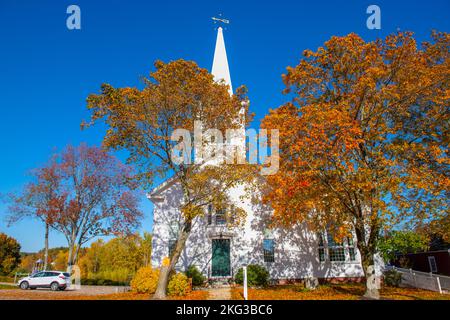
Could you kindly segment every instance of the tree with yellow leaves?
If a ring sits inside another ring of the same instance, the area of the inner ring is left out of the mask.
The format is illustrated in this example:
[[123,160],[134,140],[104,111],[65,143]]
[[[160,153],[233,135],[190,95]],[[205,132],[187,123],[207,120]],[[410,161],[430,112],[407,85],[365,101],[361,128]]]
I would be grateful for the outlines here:
[[330,227],[336,237],[341,239],[351,232],[355,233],[367,283],[365,296],[378,297],[378,290],[371,285],[375,280],[373,271],[374,258],[380,233],[402,222],[413,224],[448,217],[449,203],[449,130],[450,34],[433,32],[431,41],[419,46],[410,32],[401,32],[373,42],[366,42],[356,34],[332,38],[315,52],[308,50],[304,52],[304,57],[297,66],[288,68],[283,78],[287,92],[293,95],[292,101],[270,112],[263,121],[263,127],[280,129],[280,169],[277,175],[269,176],[265,199],[274,207],[274,220],[286,225],[305,221],[313,230],[321,231]]
[[[195,218],[204,214],[208,205],[212,203],[216,209],[226,208],[229,201],[228,191],[251,177],[248,166],[236,163],[228,163],[221,165],[212,165],[207,157],[196,161],[178,161],[173,156],[173,152],[182,144],[189,145],[190,141],[179,139],[172,139],[172,135],[176,129],[185,129],[193,136],[196,121],[201,121],[204,130],[216,129],[223,133],[228,129],[242,128],[243,123],[237,121],[248,109],[245,88],[239,88],[234,95],[230,95],[225,84],[215,82],[212,75],[206,70],[198,67],[196,63],[179,59],[169,63],[155,62],[156,71],[150,73],[150,79],[144,79],[145,87],[141,90],[134,88],[114,88],[108,84],[103,85],[101,94],[94,94],[88,97],[88,107],[92,112],[92,122],[104,120],[108,127],[103,143],[105,147],[113,149],[126,149],[129,154],[128,161],[134,164],[140,170],[137,177],[144,187],[152,186],[156,177],[164,177],[172,175],[183,194],[183,199],[179,209],[183,216],[183,220],[174,249],[168,259],[164,259],[159,278],[158,286],[154,298],[165,299],[170,270],[173,270],[184,248]],[[242,209],[237,208],[229,213],[237,216],[233,220],[238,222],[243,213]],[[182,158],[191,156],[191,149],[185,148],[182,152]],[[214,143],[201,140],[204,145]]]

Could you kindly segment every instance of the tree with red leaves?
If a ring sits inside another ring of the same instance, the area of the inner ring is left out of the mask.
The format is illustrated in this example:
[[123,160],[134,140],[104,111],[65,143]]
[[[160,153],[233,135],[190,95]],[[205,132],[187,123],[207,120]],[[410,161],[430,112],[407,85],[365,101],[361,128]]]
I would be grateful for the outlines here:
[[139,201],[135,190],[136,186],[133,182],[133,172],[132,168],[122,163],[115,157],[97,147],[90,147],[83,144],[77,147],[68,146],[63,152],[53,155],[48,163],[40,168],[33,170],[32,174],[34,181],[25,186],[21,194],[17,195],[13,194],[9,196],[10,201],[8,222],[12,223],[24,217],[32,216],[41,219],[46,225],[46,252],[48,248],[48,228],[50,227],[60,232],[66,237],[69,246],[68,265],[70,269],[76,262],[81,245],[96,237],[111,235],[125,235],[130,234],[138,227],[143,214],[138,208]]

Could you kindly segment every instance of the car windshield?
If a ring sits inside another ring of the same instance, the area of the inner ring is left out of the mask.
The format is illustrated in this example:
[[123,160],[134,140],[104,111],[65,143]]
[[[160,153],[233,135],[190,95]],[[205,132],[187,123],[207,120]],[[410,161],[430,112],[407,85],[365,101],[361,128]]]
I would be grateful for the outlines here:
[[68,273],[64,273],[62,274],[66,277],[70,277],[70,274]]

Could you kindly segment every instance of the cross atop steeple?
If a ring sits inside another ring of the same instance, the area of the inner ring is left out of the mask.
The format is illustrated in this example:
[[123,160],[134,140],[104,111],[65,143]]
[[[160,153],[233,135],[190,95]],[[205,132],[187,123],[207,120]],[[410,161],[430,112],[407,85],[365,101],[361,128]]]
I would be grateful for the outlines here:
[[[230,91],[229,89],[231,95],[233,93],[232,86],[227,57],[224,40],[223,33],[223,28],[218,26],[217,33],[217,37],[214,56],[211,74],[215,77],[213,78],[217,81],[224,80],[227,85],[229,85]],[[228,24],[229,20],[218,18],[213,17],[212,19],[219,22]]]

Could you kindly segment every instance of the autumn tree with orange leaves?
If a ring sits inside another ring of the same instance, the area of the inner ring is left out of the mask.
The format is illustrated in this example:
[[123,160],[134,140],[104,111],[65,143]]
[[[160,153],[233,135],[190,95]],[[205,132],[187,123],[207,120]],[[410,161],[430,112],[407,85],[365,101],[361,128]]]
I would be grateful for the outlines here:
[[[154,299],[165,299],[169,275],[176,265],[188,238],[195,218],[203,216],[208,205],[212,204],[216,209],[229,209],[229,191],[253,176],[248,166],[236,162],[219,165],[211,165],[208,158],[198,158],[190,163],[176,161],[172,153],[181,144],[192,145],[192,141],[181,139],[172,139],[172,135],[177,128],[187,130],[194,137],[194,121],[201,121],[204,130],[217,129],[225,136],[226,129],[239,129],[245,124],[240,121],[242,114],[248,114],[248,107],[245,88],[239,88],[234,95],[230,95],[228,86],[221,82],[215,82],[212,75],[205,69],[199,68],[196,63],[179,59],[169,63],[155,62],[155,71],[150,73],[150,78],[144,80],[145,87],[141,90],[136,88],[115,88],[107,84],[103,84],[101,94],[90,95],[88,99],[88,107],[92,112],[91,125],[96,122],[103,121],[109,127],[102,143],[109,149],[125,149],[129,154],[129,161],[139,169],[139,180],[143,186],[151,187],[157,177],[164,178],[170,177],[170,181],[174,183],[183,196],[179,209],[183,218],[174,248],[168,259],[164,259]],[[238,207],[227,212],[237,224],[242,220],[244,210]],[[213,146],[215,141],[202,138],[201,147]],[[190,156],[190,151],[183,149],[183,155]]]
[[371,285],[375,279],[373,268],[379,234],[401,223],[414,224],[432,220],[448,220],[450,183],[449,175],[450,65],[450,34],[433,32],[432,40],[419,46],[410,32],[400,32],[381,40],[366,42],[356,34],[340,37],[334,36],[315,52],[306,49],[298,66],[288,68],[283,78],[287,92],[293,96],[292,101],[270,112],[263,121],[263,128],[280,129],[280,171],[269,178],[265,198],[273,207],[275,221],[288,226],[303,221],[313,230],[320,231],[331,228],[336,238],[343,238],[351,232],[355,233],[366,279],[366,296],[378,297],[378,290]]

